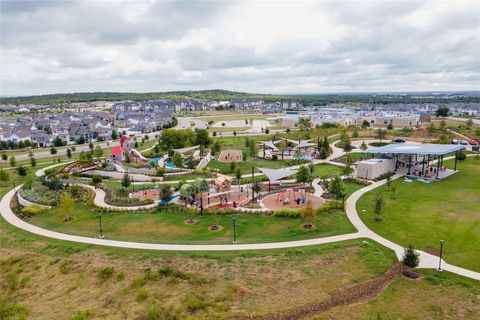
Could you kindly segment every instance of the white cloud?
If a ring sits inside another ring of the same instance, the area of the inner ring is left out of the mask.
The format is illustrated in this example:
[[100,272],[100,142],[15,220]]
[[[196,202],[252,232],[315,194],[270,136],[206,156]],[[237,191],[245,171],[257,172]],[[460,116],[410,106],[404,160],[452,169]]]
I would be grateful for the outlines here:
[[1,0],[0,95],[90,91],[158,91],[218,88],[254,92],[303,92],[441,90],[477,89],[480,82],[480,2],[367,1],[279,2],[245,2],[85,1],[19,1]]

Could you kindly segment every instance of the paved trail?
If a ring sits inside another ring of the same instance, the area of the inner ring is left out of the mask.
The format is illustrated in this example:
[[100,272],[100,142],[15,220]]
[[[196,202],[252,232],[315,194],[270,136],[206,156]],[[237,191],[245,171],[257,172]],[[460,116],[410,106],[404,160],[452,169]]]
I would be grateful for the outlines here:
[[[395,251],[397,258],[401,259],[404,249],[403,247],[389,240],[382,237],[371,230],[366,226],[360,218],[356,210],[356,205],[357,201],[363,194],[380,186],[386,183],[386,179],[382,181],[376,182],[353,193],[346,201],[346,213],[349,219],[358,231],[353,233],[321,238],[296,241],[268,243],[242,244],[230,245],[187,245],[165,244],[147,243],[120,241],[86,237],[70,235],[41,228],[28,223],[22,220],[15,215],[10,208],[10,203],[14,194],[15,190],[9,191],[2,199],[0,203],[1,214],[7,222],[19,228],[38,235],[62,240],[90,244],[116,247],[153,250],[184,251],[227,251],[250,250],[276,249],[297,247],[323,244],[359,238],[369,238]],[[442,265],[443,269],[472,279],[480,280],[480,273],[452,265],[442,261]],[[425,252],[417,250],[420,255],[420,268],[435,268],[438,266],[439,258]],[[46,168],[35,173],[41,176]],[[400,178],[402,175],[394,175],[394,179]],[[58,164],[50,167],[58,166]]]

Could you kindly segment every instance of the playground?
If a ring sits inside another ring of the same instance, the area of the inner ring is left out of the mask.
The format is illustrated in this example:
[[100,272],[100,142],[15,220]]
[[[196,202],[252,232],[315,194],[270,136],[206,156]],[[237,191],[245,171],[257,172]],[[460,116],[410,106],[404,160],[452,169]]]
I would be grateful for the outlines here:
[[218,157],[218,161],[223,162],[233,162],[242,161],[242,154],[241,150],[224,150],[222,151],[221,151]]
[[281,192],[276,193],[272,194],[266,196],[261,200],[265,208],[272,210],[280,210],[285,209],[290,210],[295,209],[299,209],[303,208],[307,205],[308,201],[311,201],[312,207],[316,208],[322,205],[326,201],[322,198],[309,193],[306,193],[304,189],[288,189]]

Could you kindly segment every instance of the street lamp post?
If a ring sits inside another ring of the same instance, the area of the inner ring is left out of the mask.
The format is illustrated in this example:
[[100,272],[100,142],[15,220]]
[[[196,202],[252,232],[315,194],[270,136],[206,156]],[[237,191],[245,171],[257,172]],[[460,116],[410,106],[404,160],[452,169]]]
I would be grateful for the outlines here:
[[97,217],[99,217],[99,227],[100,233],[99,238],[103,239],[104,237],[103,231],[102,220],[102,216],[101,214]]
[[232,218],[233,224],[233,242],[231,243],[236,244],[237,244],[236,235],[236,218],[234,217]]
[[442,258],[443,254],[443,247],[445,240],[440,240],[440,248],[439,265],[437,271],[441,272],[442,271],[444,270],[441,267]]

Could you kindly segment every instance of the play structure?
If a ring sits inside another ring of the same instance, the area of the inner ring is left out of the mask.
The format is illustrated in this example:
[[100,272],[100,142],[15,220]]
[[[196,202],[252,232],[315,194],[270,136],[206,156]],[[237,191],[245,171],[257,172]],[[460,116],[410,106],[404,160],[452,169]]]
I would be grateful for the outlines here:
[[261,201],[264,207],[271,210],[292,209],[297,209],[305,207],[309,200],[314,208],[321,206],[325,201],[323,198],[315,196],[312,194],[305,192],[304,187],[303,190],[294,191],[293,189],[289,189],[285,191],[268,195],[264,197]]
[[121,162],[126,161],[127,157],[129,157],[131,162],[138,164],[146,165],[153,160],[144,157],[138,150],[134,149],[134,142],[129,136],[123,135],[120,139],[120,146],[112,148],[111,159],[114,161]]
[[223,150],[218,157],[218,161],[223,162],[235,162],[242,161],[243,159],[242,152],[239,150]]

